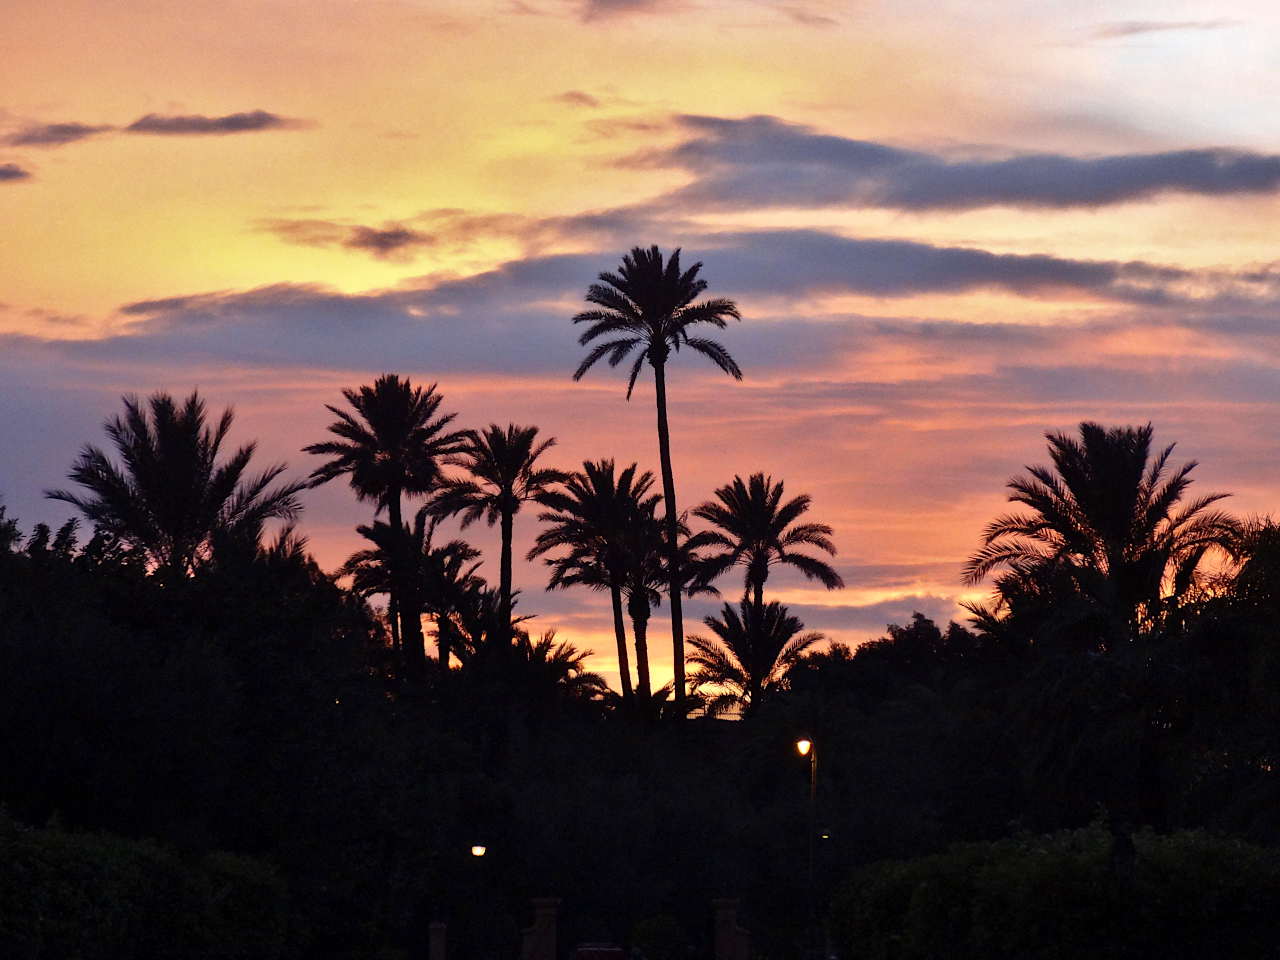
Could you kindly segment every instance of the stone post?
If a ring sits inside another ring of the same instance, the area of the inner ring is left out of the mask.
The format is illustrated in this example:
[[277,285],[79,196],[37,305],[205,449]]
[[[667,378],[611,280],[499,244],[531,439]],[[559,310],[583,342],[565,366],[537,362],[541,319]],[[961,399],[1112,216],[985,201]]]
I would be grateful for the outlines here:
[[545,898],[534,898],[530,901],[534,911],[533,925],[522,931],[521,960],[557,960],[557,921],[560,898],[547,897]]
[[429,923],[428,946],[428,960],[446,960],[447,926],[445,922],[437,920]]
[[715,960],[749,960],[750,952],[750,940],[748,931],[739,926],[737,920],[738,900],[734,898],[720,898],[712,901],[714,912],[714,952]]

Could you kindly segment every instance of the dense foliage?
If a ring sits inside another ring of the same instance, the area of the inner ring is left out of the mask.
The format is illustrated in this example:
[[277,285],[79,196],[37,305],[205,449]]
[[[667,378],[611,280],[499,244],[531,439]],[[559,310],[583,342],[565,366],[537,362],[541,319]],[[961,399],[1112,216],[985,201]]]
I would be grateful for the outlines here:
[[[651,959],[709,953],[711,898],[739,896],[760,957],[793,957],[828,911],[844,946],[872,956],[1127,956],[1140,936],[1161,934],[1167,956],[1229,924],[1242,957],[1272,934],[1277,878],[1262,848],[1280,843],[1280,533],[1270,522],[1242,523],[1183,497],[1189,466],[1165,478],[1166,450],[1148,464],[1150,431],[1082,428],[1082,444],[1057,443],[1071,496],[1033,502],[1027,491],[1067,491],[1047,467],[1011,486],[1039,515],[997,520],[971,569],[1003,563],[994,607],[975,609],[974,629],[916,617],[857,649],[820,643],[782,603],[765,600],[769,564],[790,563],[834,588],[839,574],[795,546],[835,552],[824,524],[797,521],[810,502],[760,474],[720,488],[722,511],[699,508],[719,534],[660,523],[651,475],[592,460],[572,475],[538,466],[533,427],[449,433],[440,394],[390,376],[346,397],[356,414],[341,411],[316,482],[343,476],[390,521],[360,527],[369,544],[335,574],[321,571],[292,527],[268,537],[256,508],[277,468],[243,487],[252,446],[241,448],[228,474],[206,429],[201,404],[154,397],[135,434],[185,409],[188,460],[176,444],[164,458],[188,490],[193,470],[231,490],[222,509],[164,510],[164,483],[129,479],[147,464],[125,453],[112,515],[84,510],[99,526],[24,529],[0,509],[0,796],[4,850],[0,956],[93,956],[128,942],[134,955],[207,955],[211,935],[247,956],[421,956],[430,920],[447,919],[455,956],[515,955],[530,896],[563,897],[562,943],[617,941],[645,947]],[[514,550],[512,516],[523,499],[539,502],[541,533],[519,528],[557,586],[610,592],[620,654],[627,651],[625,600],[641,683],[616,695],[590,670],[586,652],[516,609],[509,562],[491,589],[465,541],[438,542],[431,511],[502,521],[504,557]],[[645,632],[651,609],[671,594],[713,590],[745,587],[691,644],[702,711],[648,684]],[[1091,489],[1091,455],[1137,479],[1126,497]],[[798,736],[814,741],[816,768],[794,750]],[[1212,547],[1229,559],[1214,571],[1201,564]],[[406,524],[401,501],[417,496],[424,504]],[[518,456],[481,456],[481,438]],[[1087,517],[1105,503],[1106,535]]]

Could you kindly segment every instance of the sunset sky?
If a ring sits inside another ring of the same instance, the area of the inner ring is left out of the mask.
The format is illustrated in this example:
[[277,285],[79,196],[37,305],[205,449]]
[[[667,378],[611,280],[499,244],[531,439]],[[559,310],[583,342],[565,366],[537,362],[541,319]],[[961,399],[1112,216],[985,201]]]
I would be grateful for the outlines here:
[[[780,574],[767,591],[834,639],[865,640],[917,610],[943,620],[960,614],[962,563],[1004,501],[1004,481],[1045,456],[1043,434],[1092,418],[1111,425],[1151,422],[1180,459],[1199,459],[1198,489],[1231,491],[1242,515],[1280,510],[1280,8],[1272,2],[958,2],[954,0],[455,0],[7,0],[0,42],[0,495],[24,526],[66,519],[69,507],[42,499],[128,393],[201,391],[215,407],[235,405],[234,442],[258,438],[261,462],[287,461],[296,475],[316,465],[299,448],[322,439],[340,390],[392,371],[438,386],[464,426],[531,422],[559,440],[549,459],[566,468],[605,456],[657,470],[652,385],[644,380],[628,404],[622,373],[601,366],[576,385],[569,376],[583,353],[570,322],[589,283],[633,245],[656,243],[702,261],[712,294],[735,297],[745,318],[721,337],[746,372],[738,384],[695,355],[677,357],[671,371],[673,451],[681,507],[693,507],[736,473],[763,471],[814,497],[811,518],[832,524],[847,589],[833,593]],[[544,571],[520,564],[520,608],[614,669],[607,597],[543,593]],[[308,494],[300,526],[327,570],[362,545],[352,528],[370,512],[339,482]],[[657,680],[671,677],[662,609],[650,634]],[[485,528],[466,534],[488,551],[484,572],[496,579],[495,535]],[[533,510],[516,518],[517,555],[533,542]]]

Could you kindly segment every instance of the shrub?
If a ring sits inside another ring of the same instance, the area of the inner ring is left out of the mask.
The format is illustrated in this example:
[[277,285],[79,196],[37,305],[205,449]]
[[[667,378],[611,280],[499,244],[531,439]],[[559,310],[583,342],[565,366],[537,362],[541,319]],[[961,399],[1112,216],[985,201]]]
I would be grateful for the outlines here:
[[925,960],[944,957],[956,960],[1071,960],[1160,956],[1164,960],[1213,956],[1255,958],[1280,957],[1280,863],[1270,851],[1195,831],[1163,836],[1147,833],[1135,835],[1133,864],[1112,856],[1113,840],[1105,826],[1039,836],[1025,834],[988,844],[959,844],[942,853],[912,860],[876,863],[860,871],[835,898],[832,917],[834,932],[845,956],[879,960]]

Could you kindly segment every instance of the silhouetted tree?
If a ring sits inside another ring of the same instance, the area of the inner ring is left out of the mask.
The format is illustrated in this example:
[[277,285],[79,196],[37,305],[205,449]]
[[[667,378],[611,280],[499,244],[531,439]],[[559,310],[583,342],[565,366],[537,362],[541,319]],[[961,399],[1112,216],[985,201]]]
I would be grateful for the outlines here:
[[[319,485],[346,474],[359,500],[375,500],[377,513],[387,509],[391,531],[403,530],[402,497],[427,494],[440,479],[440,460],[460,450],[465,434],[447,429],[456,414],[437,415],[442,399],[434,384],[424,389],[394,374],[383,374],[372,384],[342,391],[353,412],[325,405],[338,419],[327,428],[339,439],[305,446],[304,452],[331,458],[311,473],[312,484]],[[391,587],[391,615],[394,636],[398,636],[409,673],[419,677],[426,663],[420,618],[400,607],[400,595],[404,589],[400,548],[392,544]]]
[[439,516],[460,515],[463,529],[482,517],[489,526],[500,524],[501,543],[498,616],[500,623],[509,623],[511,614],[513,521],[523,502],[535,500],[553,484],[565,478],[563,471],[537,466],[538,458],[555,443],[554,437],[537,443],[537,426],[508,425],[505,429],[495,423],[484,430],[467,432],[462,449],[447,459],[450,464],[463,467],[471,477],[445,479],[432,500],[431,510]]
[[699,668],[693,676],[694,690],[709,686],[722,688],[707,699],[707,712],[714,716],[736,706],[751,712],[785,687],[787,673],[808,649],[824,637],[818,632],[801,633],[804,624],[776,600],[761,608],[743,599],[736,610],[726,602],[719,617],[709,616],[702,621],[715,635],[715,640],[691,634],[688,639],[695,652],[689,661]]
[[580,379],[598,360],[606,357],[610,366],[617,366],[635,352],[628,380],[627,399],[646,360],[654,370],[658,439],[665,506],[676,701],[682,701],[686,693],[678,541],[679,518],[671,458],[667,410],[666,365],[672,353],[686,347],[704,356],[737,380],[743,376],[735,360],[718,341],[690,335],[689,330],[703,323],[722,330],[730,319],[741,319],[735,302],[720,297],[694,302],[708,285],[699,275],[701,262],[682,272],[678,248],[665,263],[656,244],[648,249],[636,247],[624,257],[618,271],[599,274],[600,283],[590,284],[585,299],[599,308],[578,313],[572,322],[590,324],[578,339],[581,345],[595,344],[574,372],[574,380]]
[[582,470],[565,477],[560,488],[545,492],[539,501],[549,509],[538,517],[545,524],[527,558],[533,559],[559,549],[565,552],[544,561],[552,568],[549,590],[578,585],[610,591],[623,699],[630,699],[632,690],[622,597],[628,571],[627,532],[646,505],[656,503],[658,496],[648,494],[654,479],[649,471],[638,474],[635,463],[616,474],[613,460],[585,461]]
[[716,501],[709,501],[694,509],[693,514],[719,528],[702,534],[704,543],[722,549],[705,557],[702,576],[713,579],[735,565],[744,566],[744,595],[749,593],[757,610],[763,610],[763,588],[773,564],[784,564],[796,568],[808,579],[820,581],[827,589],[843,588],[843,580],[831,565],[806,553],[797,552],[797,548],[813,547],[835,556],[837,550],[831,539],[833,529],[824,523],[795,523],[810,508],[811,498],[805,493],[783,503],[784,483],[755,472],[745,483],[740,476],[715,491]]
[[271,487],[286,468],[277,464],[253,476],[247,473],[257,444],[244,444],[225,461],[219,462],[220,451],[234,419],[231,409],[225,410],[215,426],[207,425],[205,403],[195,391],[180,405],[168,393],[156,392],[145,404],[133,395],[123,397],[125,414],[108,420],[104,427],[122,461],[116,464],[101,448],[86,444],[68,477],[88,490],[85,496],[65,490],[46,491],[46,497],[74,504],[93,524],[128,545],[144,550],[150,562],[168,579],[187,576],[208,556],[214,535],[237,535],[256,542],[266,520],[293,520],[301,509],[297,494],[306,484],[291,481]]
[[1009,500],[1029,506],[1032,512],[1003,515],[990,523],[984,531],[982,547],[966,562],[965,582],[976,583],[995,570],[1004,570],[994,581],[998,596],[1009,601],[1055,594],[1058,602],[1083,604],[1100,618],[1107,644],[1130,638],[1157,622],[1164,605],[1176,605],[1194,584],[1202,560],[1211,549],[1234,554],[1241,530],[1234,517],[1210,507],[1228,494],[1209,494],[1182,505],[1195,460],[1167,473],[1173,443],[1151,457],[1152,426],[1109,428],[1083,421],[1077,439],[1062,433],[1046,433],[1053,467],[1027,466],[1028,476],[1011,479]]
[[352,589],[362,596],[389,593],[392,587],[392,555],[398,544],[404,548],[404,587],[401,597],[402,608],[411,616],[431,615],[437,622],[438,663],[443,670],[448,670],[451,630],[440,628],[440,624],[469,602],[469,590],[485,582],[476,575],[480,553],[464,540],[455,539],[437,547],[433,541],[438,518],[428,520],[429,510],[425,507],[417,512],[412,526],[404,526],[398,539],[389,524],[376,521],[372,526],[358,526],[356,531],[374,546],[351,555],[343,566],[342,574],[352,576]]

